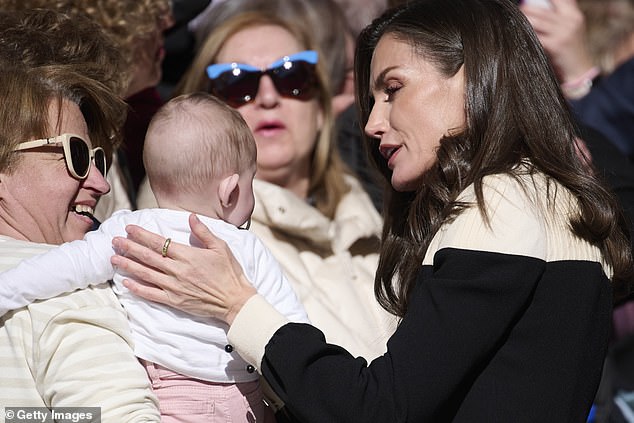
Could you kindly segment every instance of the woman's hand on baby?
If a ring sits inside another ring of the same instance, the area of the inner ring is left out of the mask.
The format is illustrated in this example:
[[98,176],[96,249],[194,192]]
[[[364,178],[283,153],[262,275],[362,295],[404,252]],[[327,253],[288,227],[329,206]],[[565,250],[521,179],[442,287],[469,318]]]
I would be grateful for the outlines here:
[[209,230],[193,213],[189,220],[192,233],[205,248],[198,248],[172,242],[168,244],[165,257],[162,253],[166,238],[148,231],[138,226],[130,225],[126,228],[128,238],[119,237],[113,238],[113,245],[117,254],[111,258],[111,263],[130,277],[124,281],[124,285],[133,293],[148,300],[168,305],[193,315],[217,318],[231,324],[239,311],[249,298],[257,293],[254,287],[250,284],[226,243],[212,234]]

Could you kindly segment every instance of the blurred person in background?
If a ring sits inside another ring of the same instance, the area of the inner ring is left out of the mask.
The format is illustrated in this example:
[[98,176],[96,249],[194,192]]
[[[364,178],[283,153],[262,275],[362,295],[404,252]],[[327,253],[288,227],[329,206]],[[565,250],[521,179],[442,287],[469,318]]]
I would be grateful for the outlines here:
[[551,60],[562,86],[562,90],[569,100],[580,122],[600,132],[631,160],[634,156],[634,72],[634,0],[549,0],[549,5],[545,7],[536,6],[525,1],[520,3],[520,7],[533,26]]

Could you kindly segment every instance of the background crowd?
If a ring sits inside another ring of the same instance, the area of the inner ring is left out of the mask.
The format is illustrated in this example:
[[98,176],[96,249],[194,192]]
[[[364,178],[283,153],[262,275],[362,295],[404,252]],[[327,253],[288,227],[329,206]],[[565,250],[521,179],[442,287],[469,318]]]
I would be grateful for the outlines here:
[[[390,257],[385,242],[404,228],[398,226],[400,209],[416,199],[394,194],[381,159],[366,151],[363,127],[372,117],[353,72],[357,42],[363,29],[386,10],[414,2],[396,0],[0,0],[0,86],[5,100],[0,115],[0,270],[54,246],[79,239],[117,211],[155,208],[158,204],[145,169],[161,167],[144,161],[144,138],[154,115],[173,98],[202,91],[213,94],[240,113],[258,146],[250,228],[276,259],[312,323],[327,340],[369,363],[388,352],[388,342],[405,314],[394,299],[401,293],[377,288],[380,278],[411,276],[397,273],[400,258]],[[105,283],[29,305],[3,316],[0,329],[0,372],[14,381],[0,387],[0,405],[62,406],[79,403],[102,403],[102,421],[157,421],[172,410],[158,401],[142,367],[138,367],[127,328],[127,315]],[[549,0],[546,5],[512,0],[532,25],[566,101],[563,107],[573,113],[576,153],[588,172],[602,181],[617,198],[624,229],[634,229],[634,0]],[[634,300],[615,291],[606,362],[588,422],[634,422]],[[103,147],[110,169],[103,175],[91,163],[82,178],[68,176],[47,146],[14,153],[22,142],[65,134],[81,135],[90,149]],[[268,401],[280,422],[297,418],[265,384]],[[380,130],[365,126],[366,136],[380,138]],[[77,390],[71,381],[94,388]],[[231,79],[237,68],[245,77]],[[88,358],[99,365],[83,366]]]

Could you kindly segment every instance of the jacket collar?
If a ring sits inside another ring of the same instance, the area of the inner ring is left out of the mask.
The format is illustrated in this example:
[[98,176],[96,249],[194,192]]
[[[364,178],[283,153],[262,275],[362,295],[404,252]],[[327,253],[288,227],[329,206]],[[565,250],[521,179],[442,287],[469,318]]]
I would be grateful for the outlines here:
[[316,247],[337,252],[349,250],[352,245],[360,240],[369,239],[379,241],[382,221],[368,196],[357,181],[351,178],[346,178],[351,188],[340,203],[332,221],[316,209],[290,191],[273,184],[259,180],[254,180],[254,191],[256,199],[256,204],[252,217],[253,221],[268,227],[273,231],[280,232],[288,236],[300,239]]

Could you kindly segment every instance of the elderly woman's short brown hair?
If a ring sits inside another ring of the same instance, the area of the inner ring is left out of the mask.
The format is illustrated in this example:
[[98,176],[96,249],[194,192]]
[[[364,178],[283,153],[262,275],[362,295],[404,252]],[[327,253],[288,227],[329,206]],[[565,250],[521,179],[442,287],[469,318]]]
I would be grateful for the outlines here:
[[80,73],[71,65],[52,65],[38,67],[27,70],[22,67],[6,67],[0,70],[0,96],[3,100],[0,104],[0,171],[11,171],[19,156],[13,153],[19,142],[59,135],[48,133],[50,126],[49,107],[52,102],[61,102],[65,99],[78,104],[87,124],[92,146],[101,146],[107,151],[112,151],[116,133],[120,129],[117,123],[121,114],[125,114],[125,104],[104,85]]

